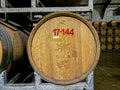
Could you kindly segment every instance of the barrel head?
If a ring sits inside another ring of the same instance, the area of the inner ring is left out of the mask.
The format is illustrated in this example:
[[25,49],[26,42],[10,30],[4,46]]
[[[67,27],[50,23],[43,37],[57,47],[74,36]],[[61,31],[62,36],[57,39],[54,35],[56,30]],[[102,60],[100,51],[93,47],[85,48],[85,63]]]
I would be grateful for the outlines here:
[[28,53],[31,64],[35,71],[44,79],[50,82],[57,84],[63,84],[61,85],[72,84],[78,82],[86,78],[89,73],[94,69],[98,61],[99,56],[100,52],[99,39],[96,32],[90,23],[88,22],[80,16],[75,14],[62,12],[57,13],[51,14],[42,19],[32,31],[28,41]]

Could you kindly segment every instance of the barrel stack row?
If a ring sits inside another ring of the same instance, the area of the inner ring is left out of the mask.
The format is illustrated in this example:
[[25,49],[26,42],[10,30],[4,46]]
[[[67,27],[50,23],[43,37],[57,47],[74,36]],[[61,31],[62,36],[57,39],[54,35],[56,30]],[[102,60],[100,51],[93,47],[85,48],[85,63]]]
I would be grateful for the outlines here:
[[[25,62],[29,60],[24,57],[25,53],[26,54],[28,55],[30,63],[35,71],[45,80],[49,82],[51,82],[55,84],[65,85],[72,84],[76,83],[86,78],[90,72],[92,72],[96,65],[99,59],[100,51],[100,47],[99,38],[97,33],[92,25],[85,19],[79,15],[73,13],[67,12],[55,12],[57,13],[52,13],[46,16],[37,23],[37,24],[30,33],[29,39],[25,32],[22,31],[15,27],[14,27],[7,23],[2,21],[0,23],[0,71],[6,69],[8,73],[10,70],[15,71],[16,67],[18,67],[17,71],[18,70],[26,70],[25,72],[26,74],[29,69],[23,69],[28,67],[30,66]],[[28,44],[27,42],[28,39]]]
[[109,22],[101,21],[103,22],[93,22],[93,26],[94,26],[99,36],[100,41],[101,45],[101,50],[106,51],[115,50],[119,51],[120,49],[120,22],[118,22],[114,20],[113,20]]

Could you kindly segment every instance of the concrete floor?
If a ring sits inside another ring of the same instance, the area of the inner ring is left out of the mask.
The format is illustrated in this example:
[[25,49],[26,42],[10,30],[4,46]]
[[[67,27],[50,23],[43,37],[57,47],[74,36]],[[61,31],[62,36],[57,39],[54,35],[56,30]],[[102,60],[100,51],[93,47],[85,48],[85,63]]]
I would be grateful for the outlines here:
[[94,76],[95,82],[95,90],[120,90],[120,52],[102,52],[100,58],[100,60],[96,68],[95,69],[95,78]]

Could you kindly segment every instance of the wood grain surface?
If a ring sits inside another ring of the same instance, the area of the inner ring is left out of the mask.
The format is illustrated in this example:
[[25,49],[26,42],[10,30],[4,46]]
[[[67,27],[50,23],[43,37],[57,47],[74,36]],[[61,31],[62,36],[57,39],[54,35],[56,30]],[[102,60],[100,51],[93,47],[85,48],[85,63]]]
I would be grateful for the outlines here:
[[[75,14],[67,13],[56,13],[46,17],[38,23],[38,24],[33,30],[29,38],[28,45],[28,53],[30,60],[31,63],[36,72],[38,72],[40,76],[44,78],[42,79],[45,79],[56,84],[61,84],[63,85],[75,83],[85,78],[92,70],[95,66],[98,60],[99,54],[99,40],[97,34],[94,29],[93,29],[91,24],[90,24],[85,20],[81,17]],[[88,25],[85,24],[87,23]],[[92,27],[92,31],[91,29]]]

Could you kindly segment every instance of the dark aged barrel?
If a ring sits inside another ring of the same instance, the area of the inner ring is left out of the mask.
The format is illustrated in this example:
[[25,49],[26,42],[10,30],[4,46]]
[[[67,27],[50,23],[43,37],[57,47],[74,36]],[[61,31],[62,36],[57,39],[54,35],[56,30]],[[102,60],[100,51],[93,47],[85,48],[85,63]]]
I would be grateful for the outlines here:
[[[25,55],[27,41],[28,37],[29,36],[16,28],[2,21],[0,21],[0,73],[1,71],[6,69],[8,73],[14,66],[15,69],[17,65],[18,67],[20,63],[21,65],[21,60],[23,59],[26,54]],[[24,64],[22,65],[24,68]],[[25,63],[26,61],[23,62]]]
[[59,84],[63,85],[72,84],[80,81],[86,78],[89,73],[94,69],[97,63],[99,58],[100,50],[99,39],[97,33],[91,24],[80,16],[72,13],[64,12],[56,12],[58,13],[53,13],[45,17],[37,24],[32,31],[28,40],[28,47],[27,45],[29,59],[32,66],[37,73],[44,79],[55,84]]
[[46,6],[77,6],[81,4],[79,3],[83,0],[38,0],[40,1]]

